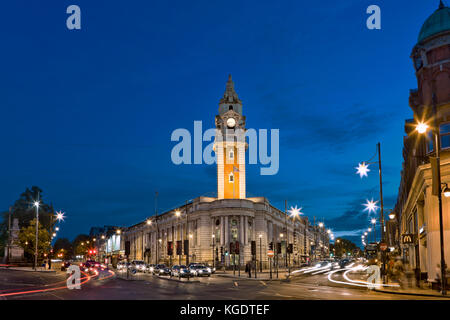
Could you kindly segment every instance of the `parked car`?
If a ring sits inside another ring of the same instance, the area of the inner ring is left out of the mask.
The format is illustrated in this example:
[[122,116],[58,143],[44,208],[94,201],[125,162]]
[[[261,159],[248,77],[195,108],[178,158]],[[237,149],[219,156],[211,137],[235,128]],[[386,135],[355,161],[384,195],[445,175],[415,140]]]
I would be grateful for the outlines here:
[[145,272],[146,268],[146,265],[144,261],[142,260],[133,260],[131,263],[131,268],[133,268],[137,270],[135,271],[141,272]]
[[171,269],[167,267],[163,264],[157,264],[153,272],[154,274],[159,275],[170,275],[171,273]]
[[211,270],[206,267],[207,266],[197,264],[195,265],[194,265],[190,268],[191,274],[195,275],[196,276],[211,276]]
[[211,266],[212,265],[206,264],[205,267],[210,269],[211,274],[214,274],[216,272],[216,268]]
[[189,268],[188,268],[184,265],[174,265],[171,270],[171,276],[182,277],[187,277],[191,276],[191,272]]

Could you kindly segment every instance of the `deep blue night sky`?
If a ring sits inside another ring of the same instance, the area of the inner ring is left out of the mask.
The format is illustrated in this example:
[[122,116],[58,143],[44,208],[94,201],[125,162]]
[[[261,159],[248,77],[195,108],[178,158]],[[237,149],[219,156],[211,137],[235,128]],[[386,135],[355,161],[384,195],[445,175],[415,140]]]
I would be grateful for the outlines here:
[[[417,87],[410,54],[424,20],[437,8],[439,1],[400,0],[294,1],[39,1],[17,0],[2,4],[0,16],[0,36],[2,40],[0,90],[0,142],[2,153],[0,160],[0,211],[7,210],[27,187],[37,185],[44,190],[44,201],[53,203],[56,209],[65,211],[67,216],[59,236],[72,238],[96,225],[133,225],[155,212],[154,193],[159,192],[158,211],[174,208],[189,199],[216,191],[216,167],[204,165],[173,165],[170,159],[170,152],[175,143],[170,141],[171,132],[179,127],[193,130],[193,120],[202,120],[204,128],[213,126],[228,75],[232,74],[247,120],[247,128],[280,128],[280,170],[276,176],[259,176],[259,165],[249,165],[247,175],[248,196],[265,196],[277,207],[284,209],[284,198],[291,205],[302,206],[306,216],[323,218],[337,236],[345,236],[360,244],[360,229],[368,226],[368,215],[362,211],[366,198],[378,200],[378,180],[376,167],[372,166],[369,178],[361,179],[355,173],[355,165],[373,156],[378,140],[382,145],[386,209],[393,208],[400,180],[404,120],[412,116],[408,103],[409,89]],[[66,7],[71,4],[80,5],[82,13],[82,30],[70,32],[66,27]],[[366,9],[371,3],[381,6],[382,30],[366,29]]]

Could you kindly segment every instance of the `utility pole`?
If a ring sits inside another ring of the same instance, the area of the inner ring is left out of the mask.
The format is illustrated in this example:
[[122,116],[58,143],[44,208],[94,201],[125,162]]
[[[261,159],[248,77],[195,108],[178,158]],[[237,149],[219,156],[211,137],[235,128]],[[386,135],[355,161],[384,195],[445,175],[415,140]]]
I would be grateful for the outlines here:
[[[381,149],[379,141],[377,145],[378,157],[379,171],[380,193],[380,207],[381,229],[381,242],[383,243],[385,242],[384,225],[384,207],[383,202],[382,181],[382,172],[381,153]],[[386,255],[384,250],[382,253],[382,271],[383,283],[387,282],[386,281],[386,271],[385,273]],[[374,233],[375,235],[375,231],[374,229]]]
[[[187,245],[186,256],[186,266],[190,265],[189,264],[189,254],[190,246],[189,235],[188,228],[189,230],[188,211],[188,202],[187,199],[185,203],[186,219],[185,236],[186,241]],[[213,256],[213,260],[214,262],[214,258]]]
[[7,249],[8,247],[7,254],[7,264],[9,264],[10,258],[11,244],[11,219],[12,209],[13,208],[9,207],[8,228],[8,232],[9,234],[8,238],[8,242]]

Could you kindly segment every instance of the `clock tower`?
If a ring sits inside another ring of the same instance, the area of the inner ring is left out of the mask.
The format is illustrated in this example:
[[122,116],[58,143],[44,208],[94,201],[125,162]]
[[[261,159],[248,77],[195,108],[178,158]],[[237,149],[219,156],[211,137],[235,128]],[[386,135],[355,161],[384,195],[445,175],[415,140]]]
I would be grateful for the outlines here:
[[217,171],[218,199],[246,199],[245,160],[245,151],[247,147],[245,140],[245,116],[242,115],[242,103],[234,89],[234,84],[230,74],[229,76],[224,95],[219,104],[219,115],[215,116],[216,134],[214,148],[216,154],[217,164]]

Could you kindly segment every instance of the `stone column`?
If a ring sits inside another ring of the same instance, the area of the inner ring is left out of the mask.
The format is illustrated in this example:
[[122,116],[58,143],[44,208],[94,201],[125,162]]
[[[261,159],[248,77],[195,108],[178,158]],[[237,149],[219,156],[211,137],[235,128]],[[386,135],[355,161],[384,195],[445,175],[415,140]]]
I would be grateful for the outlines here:
[[220,245],[223,246],[224,246],[224,218],[222,215],[220,218]]
[[244,229],[245,227],[244,222],[244,218],[241,214],[240,219],[240,241],[243,246],[245,244],[244,233]]
[[224,230],[225,242],[225,246],[228,247],[229,241],[229,235],[228,220],[228,216],[225,216]]
[[249,234],[248,225],[248,218],[246,215],[244,218],[244,242],[246,246],[248,243],[248,232]]

